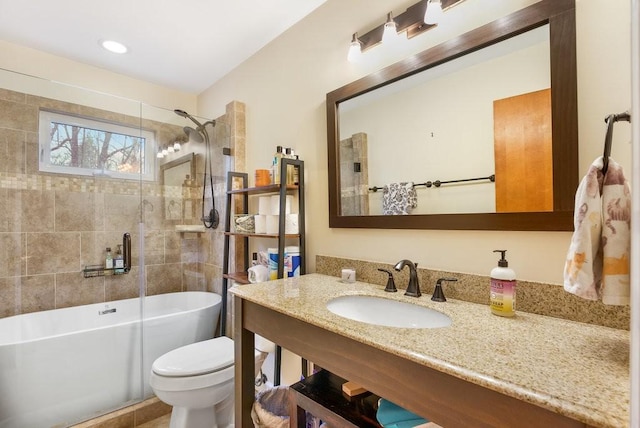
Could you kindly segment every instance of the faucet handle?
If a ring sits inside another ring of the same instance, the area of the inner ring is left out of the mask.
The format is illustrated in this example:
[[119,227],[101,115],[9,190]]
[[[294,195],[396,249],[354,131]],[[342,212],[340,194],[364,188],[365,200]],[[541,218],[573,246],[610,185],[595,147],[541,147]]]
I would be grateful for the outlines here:
[[379,268],[378,267],[378,271],[384,272],[388,274],[388,280],[385,288],[384,291],[389,292],[397,292],[397,288],[396,288],[393,276],[391,271],[385,269]]
[[446,300],[442,287],[442,282],[444,281],[453,282],[458,280],[455,278],[439,278],[436,283],[436,285],[433,294],[431,298],[432,301],[445,302],[446,302]]

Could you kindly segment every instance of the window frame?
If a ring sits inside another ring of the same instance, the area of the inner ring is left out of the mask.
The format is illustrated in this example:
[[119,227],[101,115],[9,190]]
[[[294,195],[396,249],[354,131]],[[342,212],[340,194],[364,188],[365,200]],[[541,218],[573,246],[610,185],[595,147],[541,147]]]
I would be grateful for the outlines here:
[[[99,176],[118,179],[154,181],[156,175],[155,132],[138,127],[99,119],[100,118],[89,117],[51,110],[39,109],[39,171],[49,173],[88,176]],[[144,154],[143,173],[124,172],[93,168],[89,168],[55,165],[51,163],[51,142],[49,136],[52,122],[127,135],[145,139],[144,148]]]

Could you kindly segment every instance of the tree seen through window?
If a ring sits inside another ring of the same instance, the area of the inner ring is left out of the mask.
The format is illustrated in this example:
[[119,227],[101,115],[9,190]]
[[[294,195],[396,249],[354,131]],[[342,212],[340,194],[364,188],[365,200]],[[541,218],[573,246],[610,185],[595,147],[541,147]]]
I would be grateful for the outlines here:
[[134,173],[144,173],[144,152],[145,138],[137,136],[50,121],[50,161],[52,165]]

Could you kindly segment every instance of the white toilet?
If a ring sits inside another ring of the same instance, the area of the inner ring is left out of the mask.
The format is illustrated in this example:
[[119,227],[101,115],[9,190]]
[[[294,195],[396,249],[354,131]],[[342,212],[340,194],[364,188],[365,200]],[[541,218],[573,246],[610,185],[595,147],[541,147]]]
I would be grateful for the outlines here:
[[[173,407],[170,424],[170,428],[222,428],[233,427],[234,419],[234,342],[230,338],[223,336],[217,338],[195,343],[170,351],[154,361],[149,382],[151,387],[158,398]],[[256,371],[259,370],[268,352],[272,352],[276,345],[256,335]]]

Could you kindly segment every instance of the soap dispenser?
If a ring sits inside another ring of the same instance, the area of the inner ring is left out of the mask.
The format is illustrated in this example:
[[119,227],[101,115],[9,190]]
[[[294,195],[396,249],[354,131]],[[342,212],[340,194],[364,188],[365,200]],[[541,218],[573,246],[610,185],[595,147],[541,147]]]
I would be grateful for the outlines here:
[[491,312],[496,315],[507,317],[512,317],[515,315],[516,303],[516,275],[514,271],[508,267],[508,262],[505,257],[506,250],[495,250],[493,251],[501,253],[501,258],[498,262],[498,266],[492,269],[490,274],[491,278],[490,295],[490,302]]

